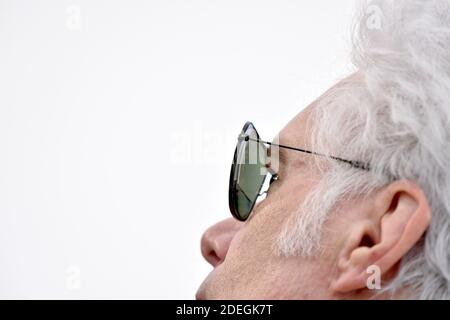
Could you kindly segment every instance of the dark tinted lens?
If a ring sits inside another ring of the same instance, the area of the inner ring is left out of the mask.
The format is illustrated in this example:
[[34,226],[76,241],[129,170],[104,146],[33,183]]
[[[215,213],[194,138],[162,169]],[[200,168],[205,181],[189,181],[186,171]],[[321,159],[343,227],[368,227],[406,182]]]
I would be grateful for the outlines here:
[[[256,202],[266,177],[266,147],[261,143],[250,140],[247,141],[243,140],[238,143],[236,151],[230,179],[230,210],[235,217],[240,220],[246,220],[250,214]],[[244,129],[246,129],[243,133],[253,139],[260,139],[252,124],[248,124]]]

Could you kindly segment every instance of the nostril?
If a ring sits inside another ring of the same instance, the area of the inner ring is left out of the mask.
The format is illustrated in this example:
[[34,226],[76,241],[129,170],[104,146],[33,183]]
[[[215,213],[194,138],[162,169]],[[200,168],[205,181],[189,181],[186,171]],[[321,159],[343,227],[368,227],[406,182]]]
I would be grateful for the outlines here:
[[202,254],[206,261],[214,267],[222,263],[225,259],[231,242],[235,235],[240,229],[243,224],[237,222],[232,218],[230,218],[218,223],[206,230],[202,237],[201,242],[201,250]]
[[213,266],[217,265],[219,261],[219,258],[216,252],[216,250],[214,246],[214,238],[209,229],[203,236],[201,242],[201,251],[204,258],[207,262]]
[[202,254],[206,261],[212,265],[214,267],[221,263],[221,259],[222,261],[219,251],[220,253],[220,242],[218,242],[217,236],[215,236],[210,232],[206,232],[203,237],[202,239],[201,248]]
[[220,264],[225,260],[228,250],[232,237],[227,234],[221,234],[212,238],[204,237],[209,240],[204,242],[204,246],[202,248],[202,253],[205,259],[209,263],[214,267],[218,266]]
[[214,268],[215,267],[220,264],[225,258],[228,248],[229,243],[228,236],[224,235],[220,235],[209,233],[211,232],[206,232],[202,240],[202,254],[207,262],[211,264]]
[[211,251],[207,253],[206,258],[207,261],[214,267],[215,267],[221,263],[221,259],[219,257],[216,253],[215,250],[211,250]]

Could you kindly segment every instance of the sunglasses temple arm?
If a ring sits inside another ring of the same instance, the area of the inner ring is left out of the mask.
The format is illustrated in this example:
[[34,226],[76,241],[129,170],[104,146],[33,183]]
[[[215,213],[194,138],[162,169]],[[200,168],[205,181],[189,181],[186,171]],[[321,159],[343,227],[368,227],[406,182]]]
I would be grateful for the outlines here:
[[299,148],[278,144],[273,143],[259,139],[255,139],[248,136],[245,136],[245,141],[251,141],[258,142],[272,146],[276,146],[278,147],[301,152],[314,155],[330,158],[339,161],[346,163],[356,168],[362,169],[367,171],[371,171],[369,165],[364,163],[360,161],[353,161],[329,155],[327,155]]

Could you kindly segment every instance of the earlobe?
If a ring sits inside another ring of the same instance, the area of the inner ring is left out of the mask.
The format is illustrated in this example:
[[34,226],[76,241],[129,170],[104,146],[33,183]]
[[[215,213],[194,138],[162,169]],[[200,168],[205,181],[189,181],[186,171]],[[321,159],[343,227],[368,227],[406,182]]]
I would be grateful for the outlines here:
[[369,216],[369,220],[361,221],[353,224],[349,235],[341,250],[341,254],[337,266],[337,274],[330,289],[338,293],[345,293],[366,288],[367,278],[371,275],[367,271],[368,267],[375,266],[385,278],[390,274],[403,257],[420,239],[428,227],[431,217],[431,211],[426,196],[416,183],[406,180],[397,181],[381,190],[375,196],[374,205]]
[[338,271],[337,276],[332,285],[332,291],[343,293],[354,291],[364,287],[366,279],[366,268],[370,265],[369,261],[375,260],[373,246],[380,241],[380,235],[374,224],[369,219],[361,222],[353,224],[352,229],[342,248],[340,257],[337,266]]

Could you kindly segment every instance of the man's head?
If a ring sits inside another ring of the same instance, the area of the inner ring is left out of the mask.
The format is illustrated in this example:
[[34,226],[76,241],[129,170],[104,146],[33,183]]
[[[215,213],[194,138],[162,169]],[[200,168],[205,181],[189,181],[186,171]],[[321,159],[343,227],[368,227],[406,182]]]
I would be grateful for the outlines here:
[[[396,0],[392,1],[372,1],[362,8],[353,55],[357,72],[336,85],[292,120],[279,134],[279,143],[345,158],[360,160],[370,164],[371,171],[360,170],[331,159],[280,149],[279,180],[273,183],[266,198],[256,206],[247,221],[239,222],[230,218],[208,229],[202,237],[202,254],[215,267],[198,291],[198,298],[363,298],[384,297],[450,298],[450,172],[447,168],[450,158],[450,0]],[[378,289],[377,276],[382,280]]]

